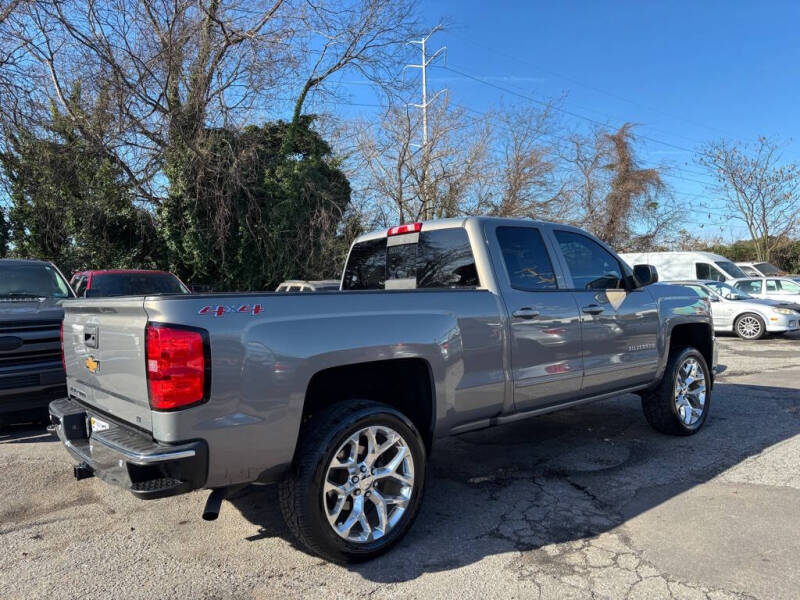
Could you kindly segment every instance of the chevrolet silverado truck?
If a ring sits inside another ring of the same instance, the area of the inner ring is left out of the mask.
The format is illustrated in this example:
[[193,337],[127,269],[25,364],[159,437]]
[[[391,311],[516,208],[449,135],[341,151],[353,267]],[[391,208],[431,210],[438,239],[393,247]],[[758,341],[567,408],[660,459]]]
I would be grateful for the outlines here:
[[658,432],[687,436],[701,429],[709,413],[716,349],[709,303],[683,287],[658,284],[656,270],[646,264],[631,268],[601,241],[575,227],[527,220],[469,217],[403,225],[359,237],[350,249],[339,290],[316,293],[260,293],[81,299],[66,302],[63,338],[69,396],[51,403],[52,429],[76,460],[75,478],[97,476],[146,500],[210,488],[203,518],[215,519],[225,495],[247,484],[279,484],[280,508],[291,531],[310,551],[336,562],[366,560],[387,550],[408,531],[420,507],[426,480],[426,464],[437,438],[498,425],[629,392],[640,394],[645,418]]

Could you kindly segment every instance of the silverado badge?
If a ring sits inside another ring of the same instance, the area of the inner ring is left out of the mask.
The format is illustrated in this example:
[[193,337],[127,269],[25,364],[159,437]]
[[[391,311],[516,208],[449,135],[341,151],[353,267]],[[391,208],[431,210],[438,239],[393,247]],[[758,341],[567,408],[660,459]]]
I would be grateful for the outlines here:
[[98,370],[99,366],[99,362],[97,361],[91,355],[86,359],[85,364],[86,368],[93,374]]

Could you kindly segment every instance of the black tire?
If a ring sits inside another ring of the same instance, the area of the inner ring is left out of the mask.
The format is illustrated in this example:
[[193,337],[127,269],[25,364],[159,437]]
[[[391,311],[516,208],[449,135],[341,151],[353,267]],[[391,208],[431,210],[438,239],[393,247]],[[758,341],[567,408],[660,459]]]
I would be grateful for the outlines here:
[[[692,435],[701,429],[707,418],[711,403],[711,380],[709,368],[702,354],[696,349],[692,347],[684,347],[673,350],[670,356],[662,379],[656,388],[642,395],[642,406],[646,420],[656,430],[664,434],[684,436]],[[694,358],[702,369],[705,379],[705,400],[700,417],[695,423],[688,425],[681,419],[675,398],[675,387],[679,368],[690,358]]]
[[[743,313],[736,318],[734,322],[734,332],[742,339],[753,341],[760,339],[766,334],[766,326],[764,320],[758,315],[754,313]],[[740,330],[740,326],[745,318],[750,319],[754,319],[757,324],[758,331],[753,335],[745,335]]]
[[[294,466],[278,487],[282,514],[293,535],[310,551],[329,560],[341,563],[365,561],[374,558],[387,551],[402,538],[411,526],[419,510],[425,486],[426,464],[426,450],[421,436],[410,420],[392,407],[374,401],[353,400],[339,403],[314,415],[302,429]],[[328,466],[339,448],[348,438],[362,428],[375,425],[389,427],[402,436],[412,455],[414,471],[414,485],[404,513],[393,527],[381,538],[368,542],[354,543],[339,536],[327,520],[322,493]]]

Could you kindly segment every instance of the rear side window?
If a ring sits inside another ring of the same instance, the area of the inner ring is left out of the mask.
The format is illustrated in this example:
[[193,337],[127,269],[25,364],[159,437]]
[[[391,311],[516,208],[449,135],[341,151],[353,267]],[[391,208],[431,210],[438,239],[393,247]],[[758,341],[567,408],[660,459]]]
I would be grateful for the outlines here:
[[779,283],[781,290],[785,293],[796,294],[800,294],[800,284],[787,280],[780,280]]
[[698,262],[696,265],[696,273],[697,279],[704,280],[725,281],[726,277],[709,263],[702,263]]
[[343,289],[363,290],[368,289],[384,289],[386,274],[386,238],[382,238],[363,242],[354,245],[350,253],[346,267],[343,282]]
[[[387,246],[385,238],[359,243],[353,247],[345,271],[343,289],[385,289],[386,281],[401,282],[409,288],[473,288],[479,285],[476,266],[466,230],[458,228],[419,232],[416,242]],[[394,285],[395,290],[402,286]]]
[[554,233],[571,275],[575,288],[583,290],[612,289],[624,288],[623,274],[619,261],[611,254],[595,241],[583,235],[557,229]]
[[768,293],[771,292],[777,292],[778,290],[778,284],[776,280],[766,280],[766,290]]
[[421,232],[417,246],[416,268],[417,288],[432,288],[477,287],[479,283],[476,266],[466,230],[458,228],[437,230],[429,232]]
[[509,279],[513,288],[524,291],[534,291],[557,289],[556,279],[552,264],[541,235],[538,229],[527,227],[498,227],[496,233],[503,257]]

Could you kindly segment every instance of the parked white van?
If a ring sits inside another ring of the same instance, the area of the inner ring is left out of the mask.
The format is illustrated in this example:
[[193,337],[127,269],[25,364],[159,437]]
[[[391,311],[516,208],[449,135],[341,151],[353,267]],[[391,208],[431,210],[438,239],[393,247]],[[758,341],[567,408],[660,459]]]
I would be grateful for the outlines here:
[[742,278],[747,276],[742,270],[726,257],[708,252],[694,251],[692,252],[659,252],[625,253],[619,254],[629,265],[640,264],[650,264],[656,267],[660,281],[693,280],[706,280],[727,281]]

